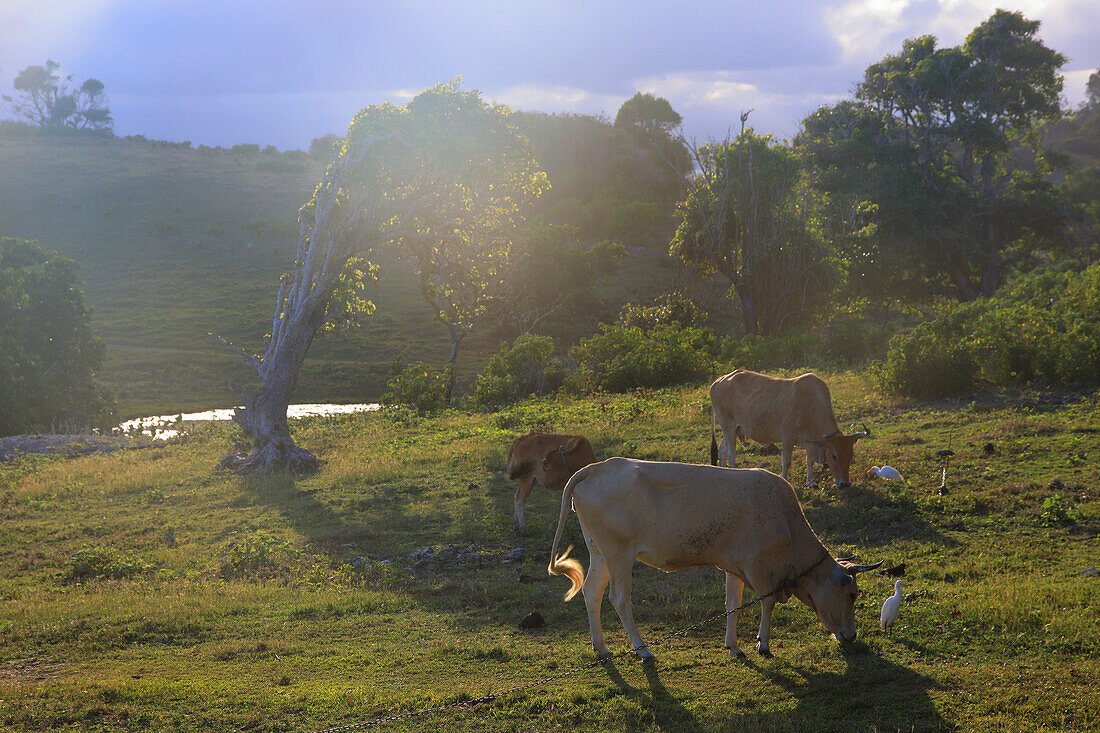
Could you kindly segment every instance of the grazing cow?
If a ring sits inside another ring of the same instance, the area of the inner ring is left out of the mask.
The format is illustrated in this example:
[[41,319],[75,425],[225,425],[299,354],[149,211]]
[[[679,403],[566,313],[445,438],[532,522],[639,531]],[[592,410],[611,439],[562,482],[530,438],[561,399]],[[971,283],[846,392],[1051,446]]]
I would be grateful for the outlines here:
[[[848,565],[833,559],[809,526],[790,483],[762,469],[732,470],[708,466],[612,458],[580,469],[565,486],[548,573],[567,576],[572,584],[566,602],[582,589],[589,621],[593,647],[599,656],[609,655],[599,617],[604,589],[610,582],[610,598],[637,654],[644,659],[653,657],[634,624],[631,601],[632,567],[636,559],[667,572],[690,566],[713,565],[726,573],[726,610],[739,606],[745,582],[759,597],[778,589],[778,593],[763,598],[757,650],[768,657],[771,614],[776,602],[785,602],[793,595],[815,611],[825,627],[843,642],[856,638],[854,603],[859,591],[853,575],[879,566]],[[568,557],[571,548],[558,556],[558,546],[571,504],[576,511],[591,558],[587,577],[578,561]],[[743,656],[736,639],[736,612],[727,616],[725,643],[732,657]]]
[[[844,488],[850,484],[849,472],[856,441],[869,435],[868,431],[846,435],[839,430],[833,410],[829,389],[823,380],[811,373],[788,379],[769,376],[746,370],[738,370],[714,380],[710,388],[712,411],[711,465],[736,466],[736,440],[744,442],[751,439],[763,444],[782,443],[782,477],[788,478],[793,446],[798,445],[807,450],[807,484],[815,486],[813,467],[815,462],[827,465],[838,488]],[[722,427],[723,439],[720,451],[715,438],[715,421]]]
[[509,449],[507,460],[508,479],[519,480],[514,500],[514,532],[526,536],[525,519],[525,504],[536,480],[550,490],[561,491],[574,471],[598,460],[589,441],[583,436],[548,434],[532,431],[515,439]]

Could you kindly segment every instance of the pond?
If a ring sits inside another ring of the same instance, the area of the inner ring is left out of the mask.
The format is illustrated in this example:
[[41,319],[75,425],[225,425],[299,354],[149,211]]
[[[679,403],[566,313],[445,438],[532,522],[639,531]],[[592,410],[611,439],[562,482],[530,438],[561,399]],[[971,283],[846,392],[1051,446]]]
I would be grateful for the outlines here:
[[[200,412],[171,414],[136,418],[123,422],[117,427],[118,431],[128,434],[144,434],[159,440],[165,440],[179,435],[181,431],[180,425],[187,422],[210,421],[226,421],[232,419],[234,408],[220,408]],[[381,406],[375,403],[337,404],[317,403],[289,404],[287,414],[288,418],[327,416],[375,411]]]

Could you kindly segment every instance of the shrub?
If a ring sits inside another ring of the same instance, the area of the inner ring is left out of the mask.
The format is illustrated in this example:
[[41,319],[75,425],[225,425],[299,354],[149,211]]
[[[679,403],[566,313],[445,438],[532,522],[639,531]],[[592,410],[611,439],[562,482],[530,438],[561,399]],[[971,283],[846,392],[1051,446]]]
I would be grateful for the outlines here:
[[63,423],[86,426],[93,423],[108,422],[112,399],[96,384],[95,373],[104,359],[104,345],[93,335],[90,312],[86,305],[74,262],[26,241],[2,237],[0,241],[0,407],[0,436],[48,428]]
[[94,579],[127,579],[153,570],[154,566],[131,553],[122,553],[112,547],[94,547],[81,550],[73,554],[68,561],[68,568],[65,578],[72,582],[81,582]]
[[659,387],[707,378],[715,370],[714,353],[715,339],[710,331],[695,327],[683,327],[678,324],[662,323],[649,330],[622,324],[601,324],[599,333],[581,342],[571,352],[579,365],[577,380],[583,389],[619,392],[641,387]]
[[419,413],[429,412],[441,409],[444,405],[447,387],[447,369],[438,370],[420,361],[408,365],[388,382],[388,390],[381,399],[381,403],[386,406],[403,405],[413,408]]
[[558,391],[562,383],[564,371],[560,364],[553,356],[555,345],[551,337],[527,334],[517,337],[511,345],[503,345],[498,353],[492,356],[483,372],[479,375],[472,388],[469,397],[470,403],[486,406],[497,406],[513,402],[529,395],[540,396]]
[[890,326],[873,322],[855,313],[842,312],[835,315],[824,325],[811,330],[797,330],[773,336],[746,335],[738,339],[728,339],[723,343],[722,354],[723,360],[736,367],[754,369],[780,369],[806,367],[820,368],[824,366],[844,368],[860,365],[872,359],[880,359],[886,355]]
[[1029,274],[991,299],[963,304],[906,334],[893,337],[886,360],[879,370],[881,385],[889,391],[916,397],[932,397],[961,394],[972,391],[979,380],[994,385],[1020,385],[1035,382],[1053,386],[1100,382],[1100,263],[1079,272],[1050,270]]

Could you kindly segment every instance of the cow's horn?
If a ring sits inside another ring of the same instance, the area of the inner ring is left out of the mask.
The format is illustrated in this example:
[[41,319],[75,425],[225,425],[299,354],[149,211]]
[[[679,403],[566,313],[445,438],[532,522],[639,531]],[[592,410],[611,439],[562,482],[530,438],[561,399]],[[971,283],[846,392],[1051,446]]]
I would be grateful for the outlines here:
[[849,575],[854,575],[858,573],[874,570],[882,565],[884,561],[879,561],[878,563],[871,565],[854,565],[846,566],[845,569]]
[[835,558],[835,561],[839,563],[846,563],[850,562],[856,558],[855,554],[850,556],[844,556]]
[[854,434],[853,437],[864,438],[871,436],[871,432],[864,422],[863,425],[863,432]]

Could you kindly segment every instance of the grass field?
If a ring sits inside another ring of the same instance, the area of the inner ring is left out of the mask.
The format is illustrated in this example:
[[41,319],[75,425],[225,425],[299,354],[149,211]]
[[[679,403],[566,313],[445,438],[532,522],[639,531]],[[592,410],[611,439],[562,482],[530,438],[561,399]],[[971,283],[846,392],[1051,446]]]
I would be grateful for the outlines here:
[[[269,332],[279,276],[291,268],[298,234],[296,215],[321,176],[316,161],[300,161],[288,167],[279,155],[242,156],[223,151],[210,154],[152,142],[78,135],[13,134],[0,128],[0,235],[33,240],[78,262],[95,333],[107,344],[107,358],[97,378],[118,397],[118,418],[231,406],[237,398],[228,383],[251,387],[254,380],[235,355],[206,336],[210,331],[256,353],[262,351],[262,336]],[[371,294],[378,310],[360,326],[315,341],[303,368],[294,400],[303,402],[376,402],[386,389],[394,359],[421,360],[441,367],[449,355],[448,332],[423,302],[411,268],[388,249],[369,255],[381,268],[381,278]],[[608,313],[593,313],[584,333],[594,331],[596,318],[614,318],[624,300],[644,301],[668,289],[672,279],[666,243],[647,243],[648,247],[632,247],[608,298]],[[458,375],[467,382],[499,347],[501,335],[481,328],[462,343]]]
[[[549,676],[593,660],[582,601],[561,602],[567,581],[544,576],[560,498],[537,488],[528,506],[529,539],[511,534],[511,483],[505,478],[504,455],[511,438],[532,427],[583,431],[601,454],[702,463],[708,457],[709,407],[703,386],[618,396],[529,402],[492,414],[447,413],[426,419],[395,412],[297,422],[295,438],[326,461],[313,477],[248,479],[215,474],[211,468],[238,436],[230,426],[204,427],[175,445],[67,460],[32,456],[0,467],[0,724],[3,730],[317,730],[485,695]],[[886,462],[902,471],[905,482],[863,481],[843,491],[797,489],[811,525],[833,553],[908,565],[906,592],[913,594],[891,634],[878,632],[878,608],[892,590],[892,578],[860,576],[859,640],[842,648],[797,600],[776,609],[772,638],[774,658],[729,659],[719,623],[657,645],[655,666],[626,657],[483,706],[402,721],[383,730],[600,731],[1100,730],[1100,580],[1092,569],[1100,567],[1100,395],[1000,395],[962,403],[898,403],[876,396],[862,373],[829,375],[841,424],[866,421],[874,435],[858,445],[855,471]],[[699,568],[668,574],[637,564],[633,597],[638,625],[648,640],[689,625],[722,609],[722,584],[718,570]],[[607,602],[603,620],[613,650],[626,649],[625,633]],[[740,640],[747,652],[759,614],[754,606],[742,616]],[[536,609],[548,620],[539,632],[518,629],[519,619]],[[953,450],[945,496],[939,496],[943,449]],[[742,465],[778,466],[778,457],[752,451]],[[588,561],[574,516],[565,533]],[[791,478],[802,484],[800,453]],[[503,560],[522,547],[518,562]]]

